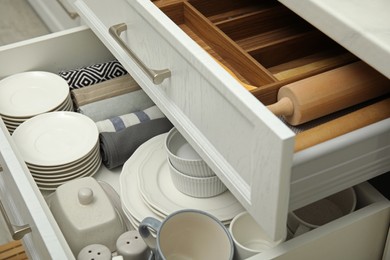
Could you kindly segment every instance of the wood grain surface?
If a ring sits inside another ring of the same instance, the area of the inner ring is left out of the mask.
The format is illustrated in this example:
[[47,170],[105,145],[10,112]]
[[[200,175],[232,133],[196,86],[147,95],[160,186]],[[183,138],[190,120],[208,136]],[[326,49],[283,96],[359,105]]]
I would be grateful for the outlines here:
[[[284,115],[287,122],[293,125],[298,125],[321,117],[343,109],[386,94],[390,92],[390,80],[363,62],[359,61],[330,71],[283,86],[279,91],[278,96],[278,102],[267,107],[277,115]],[[288,107],[284,108],[285,103]]]

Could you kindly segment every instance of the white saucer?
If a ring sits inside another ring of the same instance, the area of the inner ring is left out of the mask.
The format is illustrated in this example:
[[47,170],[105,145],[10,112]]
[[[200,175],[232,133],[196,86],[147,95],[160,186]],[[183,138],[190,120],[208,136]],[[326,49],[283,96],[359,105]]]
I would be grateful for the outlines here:
[[55,176],[57,177],[52,176],[52,178],[48,178],[46,177],[42,178],[37,176],[33,173],[31,173],[35,181],[44,184],[42,183],[48,184],[57,183],[61,183],[66,182],[70,180],[78,178],[79,176],[83,176],[89,173],[94,171],[97,167],[100,167],[102,161],[100,157],[97,157],[93,162],[88,165],[88,166],[81,170],[73,172],[73,174],[63,176],[61,175]]
[[[51,182],[43,182],[35,181],[37,185],[40,190],[52,191],[56,190],[57,187],[69,181],[70,180],[65,180],[67,181]],[[74,176],[71,180],[89,176],[94,176],[99,170],[101,166],[101,159],[100,162],[95,165],[91,170],[84,172],[84,173],[77,176]]]
[[67,98],[69,94],[69,86],[65,80],[57,74],[41,71],[31,71],[29,72],[18,73],[5,78],[0,81],[0,113],[6,115],[13,117],[29,117],[55,109],[58,105],[63,103]]
[[29,119],[16,128],[12,136],[24,160],[29,164],[41,166],[49,166],[64,165],[75,161],[87,155],[95,146],[98,140],[99,136],[98,130],[95,123],[87,116],[74,112],[56,111],[58,112],[51,112],[39,115]]
[[93,160],[96,156],[100,156],[100,147],[98,142],[95,147],[85,156],[79,159],[67,164],[55,166],[43,166],[35,165],[27,163],[26,162],[27,166],[31,172],[38,172],[42,174],[65,173],[81,167],[87,163],[89,162],[87,161]]
[[72,167],[72,168],[68,170],[56,171],[44,171],[34,170],[30,168],[29,169],[35,180],[36,179],[46,180],[48,181],[56,179],[68,178],[72,176],[76,175],[89,169],[98,162],[101,158],[100,153],[99,153],[88,159],[82,162],[76,167]]

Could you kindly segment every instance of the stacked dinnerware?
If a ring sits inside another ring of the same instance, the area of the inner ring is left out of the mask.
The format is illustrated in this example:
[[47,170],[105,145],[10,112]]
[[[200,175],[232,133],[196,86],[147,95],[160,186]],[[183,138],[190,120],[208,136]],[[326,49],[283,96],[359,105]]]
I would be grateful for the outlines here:
[[69,86],[65,80],[58,75],[53,73],[41,71],[29,71],[15,74],[7,77],[0,81],[0,115],[11,134],[23,122],[39,114],[54,111],[73,111],[73,104],[71,99]]
[[15,130],[12,137],[38,186],[42,190],[54,190],[63,183],[74,179],[94,175],[99,169],[101,165],[101,157],[99,147],[99,134],[95,123],[88,117],[75,112],[61,111],[56,111],[38,115],[27,120],[19,125]]
[[165,145],[168,134],[162,134],[152,138],[142,144],[124,164],[120,177],[120,187],[122,206],[124,212],[134,227],[137,228],[142,220],[146,217],[153,217],[157,219],[162,220],[172,213],[178,210],[189,208],[201,210],[213,215],[227,226],[235,216],[245,210],[229,190],[210,197],[198,197],[190,196],[178,190],[172,180],[170,175],[169,162]]
[[209,167],[206,163],[186,140],[176,128],[172,128],[168,134],[166,139],[165,146],[168,156],[168,162],[170,173],[170,175],[175,186],[181,192],[190,196],[202,198],[205,197],[212,197],[218,195],[227,190],[227,188]]

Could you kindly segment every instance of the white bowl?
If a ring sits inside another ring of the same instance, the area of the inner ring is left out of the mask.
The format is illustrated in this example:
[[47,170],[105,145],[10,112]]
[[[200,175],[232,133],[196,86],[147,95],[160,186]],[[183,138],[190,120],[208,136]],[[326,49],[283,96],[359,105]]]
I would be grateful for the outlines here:
[[185,194],[193,197],[204,198],[216,196],[222,193],[228,189],[217,176],[205,177],[195,177],[184,174],[177,170],[171,163],[168,158],[168,163],[169,165],[171,178],[174,185],[179,191]]
[[169,132],[166,138],[165,143],[165,147],[170,161],[175,168],[182,173],[190,176],[197,177],[207,177],[216,176],[215,174],[209,167],[205,162],[199,155],[185,139],[176,128],[172,128]]

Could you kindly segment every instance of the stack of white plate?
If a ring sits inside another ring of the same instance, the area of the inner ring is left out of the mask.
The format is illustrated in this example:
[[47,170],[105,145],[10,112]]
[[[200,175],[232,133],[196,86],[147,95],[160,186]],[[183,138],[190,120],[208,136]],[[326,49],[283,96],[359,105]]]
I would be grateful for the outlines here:
[[25,121],[17,127],[12,136],[38,187],[43,190],[54,190],[60,185],[70,180],[87,176],[92,176],[98,171],[101,165],[101,157],[99,147],[99,134],[96,125],[91,119],[84,115],[74,112],[57,111],[38,115]]
[[54,111],[73,111],[73,104],[70,95],[70,90],[66,81],[58,75],[53,73],[40,71],[29,71],[15,74],[5,78],[0,81],[0,115],[11,134],[21,123],[34,116],[43,113]]
[[178,210],[189,208],[203,210],[213,215],[226,225],[230,224],[231,220],[238,214],[245,210],[232,194],[228,191],[213,197],[199,198],[189,196],[179,191],[175,186],[171,180],[166,151],[164,145],[167,134],[163,134],[155,137],[142,144],[124,164],[120,177],[120,184],[121,196],[123,210],[136,229],[144,218],[150,216],[162,220],[168,215]]

